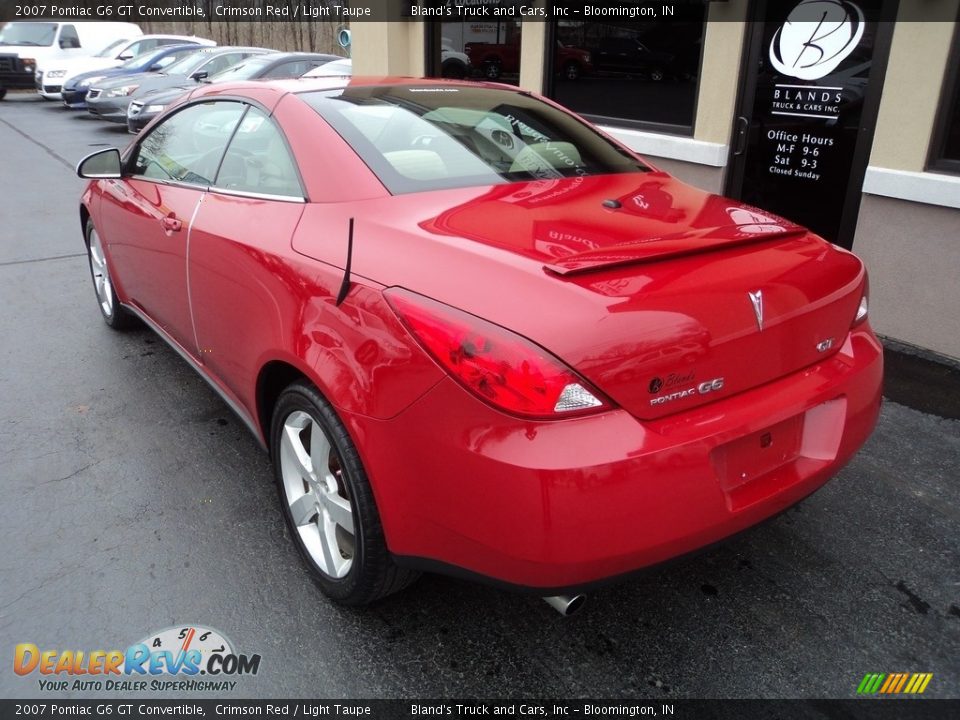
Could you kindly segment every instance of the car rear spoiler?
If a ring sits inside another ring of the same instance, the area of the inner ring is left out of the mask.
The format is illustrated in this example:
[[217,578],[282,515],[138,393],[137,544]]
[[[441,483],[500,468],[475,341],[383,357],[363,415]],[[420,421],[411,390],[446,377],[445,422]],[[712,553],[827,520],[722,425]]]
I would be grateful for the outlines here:
[[546,271],[563,276],[569,276],[597,270],[662,260],[779,239],[801,236],[809,231],[797,225],[781,226],[749,226],[723,226],[643,239],[584,252],[558,259],[543,266]]

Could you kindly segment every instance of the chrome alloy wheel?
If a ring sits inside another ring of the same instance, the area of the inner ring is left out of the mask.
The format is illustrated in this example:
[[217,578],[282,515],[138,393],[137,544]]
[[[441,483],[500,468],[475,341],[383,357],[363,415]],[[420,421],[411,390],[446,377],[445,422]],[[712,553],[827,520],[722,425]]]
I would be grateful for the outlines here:
[[94,281],[96,294],[103,313],[108,318],[112,316],[114,311],[113,302],[114,295],[108,267],[99,236],[95,229],[90,232],[89,239],[89,260]]
[[339,455],[322,428],[308,413],[297,410],[289,414],[284,421],[279,449],[280,469],[285,499],[289,506],[291,518],[306,550],[317,567],[325,574],[333,578],[343,578],[351,570],[356,544],[352,505],[344,478]]

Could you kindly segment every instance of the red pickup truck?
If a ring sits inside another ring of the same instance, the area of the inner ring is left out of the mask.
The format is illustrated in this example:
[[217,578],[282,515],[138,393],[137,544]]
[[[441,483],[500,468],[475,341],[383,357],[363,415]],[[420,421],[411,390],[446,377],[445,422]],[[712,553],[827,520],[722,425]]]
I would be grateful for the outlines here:
[[[520,46],[519,42],[500,44],[480,42],[472,42],[465,45],[464,51],[470,58],[472,67],[479,68],[487,79],[497,80],[502,74],[519,73]],[[565,45],[558,41],[555,54],[554,72],[569,80],[575,80],[581,76],[592,73],[593,67],[590,51]]]

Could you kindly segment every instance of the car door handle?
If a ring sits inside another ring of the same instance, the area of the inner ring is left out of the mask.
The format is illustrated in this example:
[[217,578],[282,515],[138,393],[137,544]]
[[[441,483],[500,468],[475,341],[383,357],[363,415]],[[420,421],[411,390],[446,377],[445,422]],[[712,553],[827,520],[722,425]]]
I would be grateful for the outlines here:
[[162,226],[166,231],[173,232],[179,232],[182,228],[182,221],[171,215],[164,217],[161,221]]

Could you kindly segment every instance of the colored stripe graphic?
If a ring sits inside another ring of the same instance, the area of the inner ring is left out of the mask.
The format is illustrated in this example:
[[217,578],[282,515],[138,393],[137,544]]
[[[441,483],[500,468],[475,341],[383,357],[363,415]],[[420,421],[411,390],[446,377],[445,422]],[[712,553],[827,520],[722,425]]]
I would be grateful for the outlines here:
[[861,695],[882,694],[922,694],[930,683],[933,677],[933,673],[866,673],[858,686],[856,692]]

